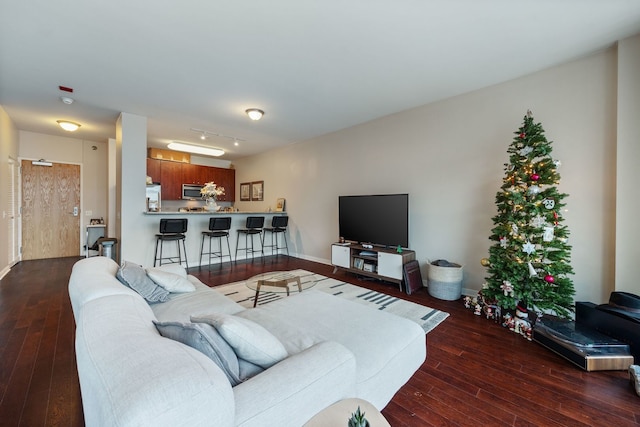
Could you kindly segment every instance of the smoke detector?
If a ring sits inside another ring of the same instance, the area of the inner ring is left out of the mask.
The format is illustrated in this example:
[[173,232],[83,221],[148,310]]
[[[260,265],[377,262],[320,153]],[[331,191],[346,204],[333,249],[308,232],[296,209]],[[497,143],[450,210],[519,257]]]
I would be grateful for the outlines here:
[[69,105],[73,103],[74,101],[74,99],[69,97],[61,96],[60,99],[63,103]]

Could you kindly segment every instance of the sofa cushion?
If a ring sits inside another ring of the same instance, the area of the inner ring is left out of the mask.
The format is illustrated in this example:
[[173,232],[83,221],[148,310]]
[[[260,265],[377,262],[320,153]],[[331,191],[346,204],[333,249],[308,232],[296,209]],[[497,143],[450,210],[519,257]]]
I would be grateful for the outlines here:
[[162,268],[149,267],[145,269],[147,276],[156,284],[171,293],[182,293],[195,291],[195,286],[186,278],[186,274],[183,276],[166,270]]
[[117,271],[116,276],[120,281],[138,293],[149,302],[163,302],[167,300],[169,292],[156,284],[148,277],[144,268],[134,263],[127,261],[123,261],[122,265]]
[[192,322],[200,322],[209,324],[215,327],[222,336],[235,351],[238,357],[266,369],[279,362],[288,356],[287,352],[282,343],[273,335],[262,326],[250,320],[232,315],[218,313],[190,317]]
[[239,374],[239,364],[238,359],[234,351],[225,340],[220,335],[215,328],[210,325],[202,323],[160,322],[154,321],[156,328],[163,337],[169,338],[189,346],[203,353],[217,364],[225,374],[233,387],[241,382]]

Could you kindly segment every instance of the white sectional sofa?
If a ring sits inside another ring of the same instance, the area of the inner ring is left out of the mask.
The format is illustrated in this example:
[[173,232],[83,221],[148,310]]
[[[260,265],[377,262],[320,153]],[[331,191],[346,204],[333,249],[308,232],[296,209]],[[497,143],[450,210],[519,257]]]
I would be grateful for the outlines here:
[[[109,258],[93,257],[76,262],[70,278],[69,292],[76,323],[76,354],[86,426],[300,426],[324,408],[344,398],[357,397],[368,401],[381,410],[426,359],[425,332],[414,322],[320,292],[311,290],[253,309],[246,309],[189,275],[186,279],[196,287],[194,292],[170,294],[167,301],[151,304],[116,278],[119,266]],[[234,387],[219,365],[200,351],[159,333],[155,323],[170,322],[189,324],[192,316],[212,316],[260,326],[278,340],[286,351],[282,360],[265,369],[246,361],[245,365],[256,370]]]

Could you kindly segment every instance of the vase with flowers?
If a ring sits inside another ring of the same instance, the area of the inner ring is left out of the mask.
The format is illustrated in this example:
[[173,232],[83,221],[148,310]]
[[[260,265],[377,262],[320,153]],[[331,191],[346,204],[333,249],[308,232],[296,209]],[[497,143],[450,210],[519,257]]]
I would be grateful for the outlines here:
[[210,211],[217,211],[220,207],[216,204],[216,200],[221,196],[225,195],[225,191],[224,187],[219,186],[213,181],[205,184],[200,192],[202,198],[206,200],[206,209]]

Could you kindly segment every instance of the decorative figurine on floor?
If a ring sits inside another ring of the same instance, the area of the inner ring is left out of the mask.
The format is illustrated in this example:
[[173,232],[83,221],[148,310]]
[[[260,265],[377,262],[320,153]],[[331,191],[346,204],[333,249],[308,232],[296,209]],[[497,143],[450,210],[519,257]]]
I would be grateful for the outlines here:
[[504,316],[502,326],[509,329],[513,331],[515,327],[515,320],[511,313],[507,312]]
[[531,340],[532,330],[531,324],[529,320],[527,306],[521,301],[517,304],[514,325],[513,331],[520,334],[525,337],[529,340]]

